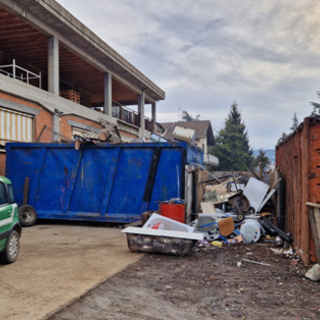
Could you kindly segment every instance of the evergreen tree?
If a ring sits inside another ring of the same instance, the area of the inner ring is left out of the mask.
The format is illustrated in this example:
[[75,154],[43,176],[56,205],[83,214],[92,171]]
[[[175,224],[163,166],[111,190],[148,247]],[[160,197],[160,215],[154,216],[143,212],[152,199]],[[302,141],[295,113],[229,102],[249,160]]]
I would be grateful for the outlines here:
[[236,101],[232,105],[229,113],[225,123],[225,128],[220,130],[216,138],[216,145],[214,148],[214,153],[219,159],[219,165],[215,170],[225,170],[246,171],[252,166],[253,158],[253,151],[249,145],[248,132],[246,131],[246,127],[242,120],[242,116],[239,110]]
[[260,150],[259,148],[259,153],[257,157],[256,156],[253,162],[253,166],[256,167],[263,169],[261,170],[263,171],[265,167],[269,164],[270,164],[270,160],[266,155],[266,153],[262,147]]
[[283,132],[282,136],[278,139],[277,145],[278,145],[285,141],[287,138],[288,137],[286,133]]
[[290,130],[294,131],[295,130],[296,130],[299,125],[299,121],[297,117],[296,113],[295,111],[293,118],[292,117],[293,122],[292,127],[291,125]]
[[317,111],[317,107],[314,106],[314,108],[310,115],[310,117],[315,117],[319,115],[319,111]]
[[182,112],[182,117],[181,115],[182,120],[188,122],[195,121],[199,121],[200,114],[198,115],[194,118],[192,117],[193,116],[186,111],[184,109]]
[[[311,114],[310,113],[311,118],[313,116],[318,116],[320,112],[320,104],[315,102],[310,102],[310,103],[314,108]],[[320,91],[317,91],[318,98],[320,98]]]

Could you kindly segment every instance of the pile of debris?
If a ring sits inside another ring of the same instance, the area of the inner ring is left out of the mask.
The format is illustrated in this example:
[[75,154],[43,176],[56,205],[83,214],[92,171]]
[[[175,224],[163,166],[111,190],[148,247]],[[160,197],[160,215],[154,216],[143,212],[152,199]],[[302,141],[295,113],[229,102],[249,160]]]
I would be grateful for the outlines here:
[[[183,255],[189,253],[194,245],[198,248],[218,247],[240,243],[247,245],[260,241],[266,243],[273,243],[277,246],[288,247],[292,242],[291,236],[278,228],[272,223],[273,215],[272,210],[266,211],[268,202],[277,189],[280,179],[271,191],[269,186],[263,182],[251,177],[246,184],[241,183],[241,177],[226,177],[225,181],[215,178],[216,184],[207,185],[201,205],[201,211],[189,225],[184,224],[184,206],[181,200],[174,199],[170,202],[161,204],[158,213],[147,212],[148,218],[144,220],[143,228],[129,227],[124,230],[128,237],[128,244],[131,251],[166,253],[170,254]],[[166,217],[163,211],[168,206],[173,208],[177,212],[181,212],[180,217]]]
[[95,144],[106,143],[112,143],[114,144],[122,142],[121,136],[117,125],[108,123],[105,119],[99,118],[98,121],[102,129],[96,126],[98,125],[92,126],[88,126],[87,130],[83,132],[79,131],[75,132],[75,150],[79,150],[81,144],[87,143],[91,142]]
[[[275,193],[280,182],[280,179],[274,188],[270,189],[269,185],[257,179],[251,177],[245,186],[239,183],[240,177],[232,177],[222,182],[219,179],[219,184],[206,186],[203,201],[201,204],[201,212],[198,216],[192,223],[195,228],[195,232],[203,234],[205,240],[219,246],[223,243],[230,244],[240,243],[249,244],[257,242],[261,240],[268,243],[272,242],[281,245],[291,244],[292,240],[291,236],[283,232],[272,223],[273,213],[263,210],[270,199]],[[216,242],[220,240],[223,242]]]

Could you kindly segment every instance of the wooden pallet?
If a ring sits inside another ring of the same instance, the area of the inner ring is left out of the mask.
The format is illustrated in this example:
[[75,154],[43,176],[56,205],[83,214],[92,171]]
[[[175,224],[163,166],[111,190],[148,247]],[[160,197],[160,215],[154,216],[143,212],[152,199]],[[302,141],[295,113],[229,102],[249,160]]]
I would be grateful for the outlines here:
[[71,101],[75,103],[80,104],[80,94],[77,92],[73,90],[62,90],[64,91],[60,91],[60,96]]

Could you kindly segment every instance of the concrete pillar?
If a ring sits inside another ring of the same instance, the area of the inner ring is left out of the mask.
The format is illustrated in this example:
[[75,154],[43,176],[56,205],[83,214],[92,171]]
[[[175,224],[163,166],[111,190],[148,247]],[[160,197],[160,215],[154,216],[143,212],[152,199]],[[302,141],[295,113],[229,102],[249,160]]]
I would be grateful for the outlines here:
[[48,91],[57,95],[59,95],[59,42],[57,38],[53,36],[48,38]]
[[54,113],[53,116],[53,123],[52,128],[53,126],[53,132],[52,141],[60,141],[60,135],[59,137],[60,131],[60,118],[59,113]]
[[105,73],[104,76],[104,113],[110,116],[112,116],[112,77],[110,73]]
[[144,103],[145,99],[145,96],[144,91],[142,94],[138,94],[138,112],[140,119],[140,128],[141,137],[145,137],[145,107]]
[[156,132],[156,123],[155,125],[156,119],[156,102],[154,102],[153,104],[152,102],[151,111],[151,116],[153,127],[153,132]]

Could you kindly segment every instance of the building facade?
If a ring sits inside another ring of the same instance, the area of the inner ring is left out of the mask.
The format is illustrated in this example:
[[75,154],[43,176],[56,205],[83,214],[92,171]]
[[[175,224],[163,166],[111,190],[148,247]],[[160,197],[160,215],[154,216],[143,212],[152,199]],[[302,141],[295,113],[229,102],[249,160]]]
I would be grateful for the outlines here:
[[[99,128],[101,119],[111,124],[118,124],[123,141],[129,141],[138,137],[148,137],[154,129],[156,118],[156,102],[165,98],[165,93],[156,85],[54,0],[41,1],[29,0],[0,0],[0,165],[0,175],[5,173],[5,155],[4,146],[6,142],[49,142],[66,139],[72,139],[76,132]],[[147,107],[151,108],[152,119],[145,118],[145,111]],[[131,110],[129,106],[138,106],[136,111]]]

